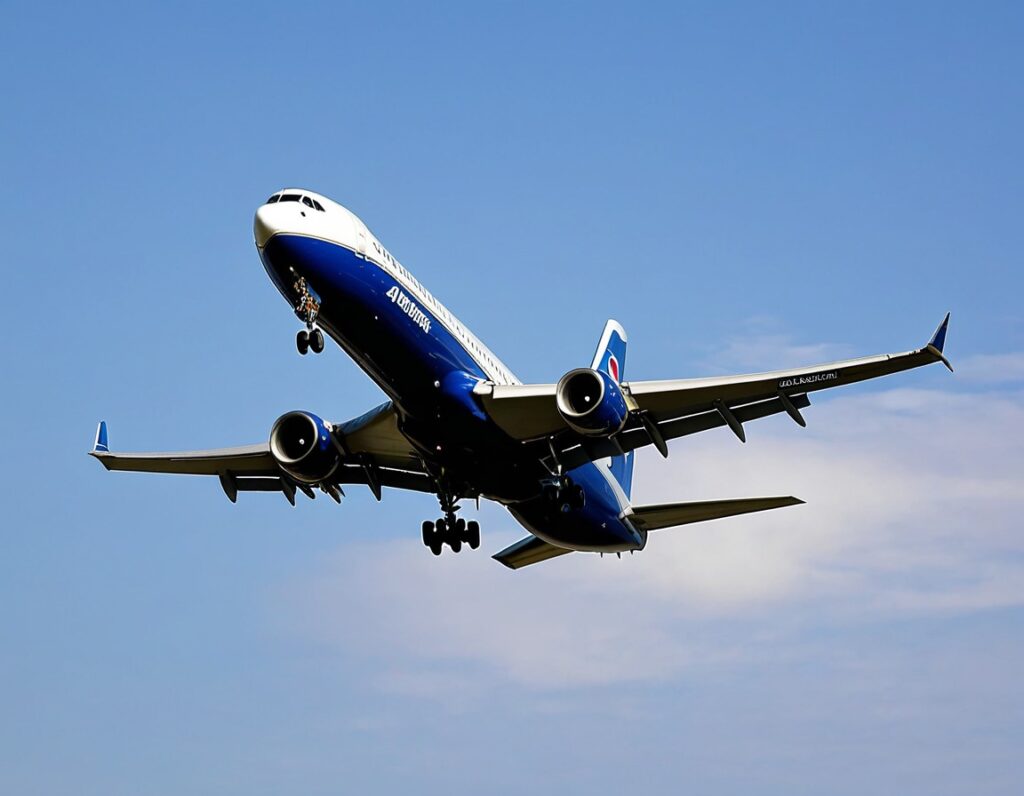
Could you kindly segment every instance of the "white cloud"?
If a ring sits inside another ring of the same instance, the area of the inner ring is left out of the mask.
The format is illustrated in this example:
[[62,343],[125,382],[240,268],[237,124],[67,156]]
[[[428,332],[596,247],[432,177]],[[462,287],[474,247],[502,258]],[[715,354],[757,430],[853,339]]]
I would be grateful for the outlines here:
[[968,357],[961,362],[953,363],[958,375],[967,380],[983,384],[999,384],[1018,383],[1024,381],[1024,353],[1017,352],[1000,354],[981,354]]
[[[1024,505],[1024,399],[1017,393],[898,389],[821,400],[807,410],[808,430],[776,417],[750,425],[745,447],[722,429],[675,442],[669,462],[644,454],[637,465],[637,503],[795,493],[808,505],[657,532],[643,553],[620,560],[576,554],[518,572],[508,572],[479,551],[433,558],[414,540],[343,547],[301,584],[289,584],[285,622],[342,654],[366,659],[378,688],[406,695],[460,697],[500,682],[539,688],[583,686],[666,678],[692,667],[725,663],[754,655],[785,655],[786,640],[808,623],[873,622],[891,618],[970,612],[1024,603],[1024,542],[1019,521]],[[510,519],[497,514],[487,527],[485,549],[496,550],[519,535]]]
[[775,319],[768,318],[755,318],[748,321],[740,332],[727,340],[724,346],[715,346],[704,359],[704,366],[708,373],[756,372],[805,366],[839,360],[851,356],[853,350],[847,345],[832,343],[797,343],[791,334],[783,330]]

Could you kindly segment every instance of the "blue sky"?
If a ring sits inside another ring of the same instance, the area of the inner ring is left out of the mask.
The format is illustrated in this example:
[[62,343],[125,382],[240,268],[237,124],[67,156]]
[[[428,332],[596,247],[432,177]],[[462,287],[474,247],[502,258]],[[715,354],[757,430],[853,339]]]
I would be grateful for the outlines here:
[[[8,451],[0,466],[7,493],[0,543],[0,791],[38,794],[439,792],[748,793],[1014,793],[1023,783],[1024,552],[1019,518],[1024,507],[1024,316],[1020,303],[1024,165],[1024,15],[1017,4],[610,4],[308,4],[8,5],[0,40],[2,211],[8,291],[1,344]],[[629,377],[664,378],[748,370],[917,347],[949,308],[954,313],[947,348],[958,374],[932,368],[815,399],[806,431],[773,417],[750,429],[745,447],[723,430],[673,444],[672,458],[639,457],[635,496],[642,501],[796,493],[808,506],[660,534],[642,555],[621,562],[576,556],[512,574],[487,558],[518,533],[503,511],[483,508],[484,550],[434,560],[418,541],[418,522],[436,511],[425,496],[388,494],[382,505],[355,489],[342,507],[252,494],[230,506],[214,481],[108,474],[86,456],[97,419],[107,418],[113,448],[186,448],[262,441],[279,413],[301,407],[341,420],[378,403],[381,393],[337,350],[302,360],[294,352],[295,320],[263,273],[250,236],[254,207],[284,184],[316,188],[350,208],[524,380],[549,381],[588,360],[605,318],[615,316],[630,331]]]

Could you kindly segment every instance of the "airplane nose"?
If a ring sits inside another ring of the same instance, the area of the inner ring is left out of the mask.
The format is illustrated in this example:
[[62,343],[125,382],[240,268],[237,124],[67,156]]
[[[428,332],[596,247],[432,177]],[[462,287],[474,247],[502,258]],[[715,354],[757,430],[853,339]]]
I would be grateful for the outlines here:
[[269,239],[281,229],[280,209],[275,205],[267,204],[260,207],[256,212],[254,220],[254,235],[257,247],[263,248]]

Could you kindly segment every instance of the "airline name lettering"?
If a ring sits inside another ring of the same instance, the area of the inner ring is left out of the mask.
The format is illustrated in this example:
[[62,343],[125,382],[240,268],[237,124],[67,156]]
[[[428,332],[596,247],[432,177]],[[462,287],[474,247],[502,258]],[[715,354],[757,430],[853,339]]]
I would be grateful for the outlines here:
[[836,380],[839,376],[838,371],[828,371],[805,376],[801,376],[784,379],[779,382],[779,388],[783,388]]
[[402,311],[425,332],[429,334],[431,323],[430,318],[423,312],[415,302],[411,299],[397,286],[392,286],[386,294],[398,308]]

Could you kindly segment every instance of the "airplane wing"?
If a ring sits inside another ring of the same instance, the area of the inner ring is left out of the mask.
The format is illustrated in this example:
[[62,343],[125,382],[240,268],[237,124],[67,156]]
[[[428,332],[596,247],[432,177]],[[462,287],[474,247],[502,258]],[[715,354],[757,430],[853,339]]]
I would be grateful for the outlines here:
[[[218,476],[226,494],[234,502],[239,491],[281,491],[294,505],[296,489],[311,497],[315,495],[312,489],[291,479],[277,464],[270,451],[269,443],[218,449],[175,452],[117,453],[109,451],[107,425],[101,421],[92,453],[108,470]],[[342,493],[342,484],[368,484],[379,501],[381,486],[433,493],[437,488],[397,426],[397,417],[393,405],[388,402],[359,417],[333,427],[333,439],[342,456],[342,461],[324,490],[337,501]]]
[[490,417],[510,436],[525,442],[534,441],[550,449],[561,465],[568,468],[651,444],[667,456],[667,440],[725,425],[745,442],[744,422],[785,411],[797,424],[806,425],[799,410],[810,405],[809,392],[850,384],[938,362],[953,370],[943,353],[949,313],[924,347],[912,351],[841,361],[790,370],[736,376],[657,381],[628,382],[621,385],[631,412],[625,428],[612,438],[585,438],[570,431],[558,412],[555,397],[556,385],[480,385],[476,391]]

